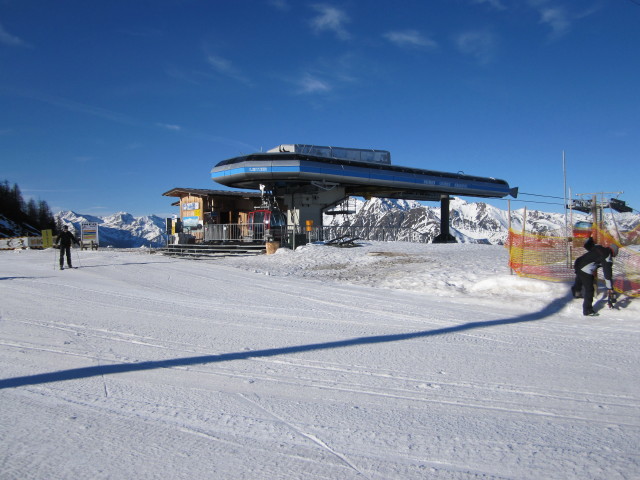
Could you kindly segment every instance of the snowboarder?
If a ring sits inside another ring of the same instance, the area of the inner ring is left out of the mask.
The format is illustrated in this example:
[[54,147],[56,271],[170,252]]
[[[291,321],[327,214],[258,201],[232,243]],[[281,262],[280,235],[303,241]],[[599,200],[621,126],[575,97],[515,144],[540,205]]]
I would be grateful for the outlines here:
[[62,232],[58,235],[56,240],[55,245],[59,245],[60,251],[60,270],[64,270],[64,256],[66,252],[66,255],[68,268],[73,268],[72,265],[70,249],[73,242],[74,243],[79,246],[79,243],[75,236],[69,231],[68,226],[65,225]]
[[592,304],[595,291],[594,281],[596,272],[598,268],[602,267],[606,286],[610,300],[613,295],[612,276],[613,259],[618,253],[618,246],[612,243],[608,248],[594,243],[593,237],[589,237],[583,246],[588,252],[576,259],[574,266],[576,277],[572,290],[574,298],[583,298],[583,315],[588,316],[597,316]]

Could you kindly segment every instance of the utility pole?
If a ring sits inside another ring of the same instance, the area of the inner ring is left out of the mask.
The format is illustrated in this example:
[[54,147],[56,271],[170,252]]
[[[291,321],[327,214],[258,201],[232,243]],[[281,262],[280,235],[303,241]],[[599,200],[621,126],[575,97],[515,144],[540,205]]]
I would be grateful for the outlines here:
[[599,233],[602,229],[602,225],[601,218],[599,220],[599,214],[602,210],[598,204],[597,199],[597,195],[594,194],[592,197],[591,204],[592,224],[596,226],[594,238],[595,243],[599,243]]

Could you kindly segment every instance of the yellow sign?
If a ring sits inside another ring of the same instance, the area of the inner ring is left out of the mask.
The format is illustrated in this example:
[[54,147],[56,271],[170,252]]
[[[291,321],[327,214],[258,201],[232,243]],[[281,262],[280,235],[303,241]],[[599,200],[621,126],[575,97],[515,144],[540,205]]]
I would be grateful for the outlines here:
[[51,248],[53,245],[53,237],[51,228],[46,230],[42,230],[42,247],[45,248]]

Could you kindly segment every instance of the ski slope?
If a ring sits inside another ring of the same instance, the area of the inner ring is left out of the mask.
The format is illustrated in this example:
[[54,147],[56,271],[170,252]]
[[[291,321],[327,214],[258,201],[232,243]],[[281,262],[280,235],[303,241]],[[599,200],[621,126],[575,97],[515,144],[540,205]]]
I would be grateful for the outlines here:
[[467,244],[445,245],[373,242],[352,250],[316,245],[270,255],[194,261],[128,251],[73,252],[77,269],[58,271],[54,251],[0,252],[0,477],[4,479],[385,479],[631,479],[640,477],[640,349],[640,302],[621,298],[619,310],[600,309],[600,317],[583,318],[579,301],[569,299],[569,286],[510,276],[503,247]]

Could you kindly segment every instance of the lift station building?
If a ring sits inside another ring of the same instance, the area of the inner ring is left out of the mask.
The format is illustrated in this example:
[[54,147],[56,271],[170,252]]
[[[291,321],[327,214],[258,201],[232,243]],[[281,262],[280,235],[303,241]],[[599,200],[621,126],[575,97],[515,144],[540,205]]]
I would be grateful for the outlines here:
[[211,169],[211,179],[224,186],[255,191],[266,188],[286,207],[288,224],[300,227],[310,221],[317,226],[322,226],[323,211],[336,206],[349,197],[409,199],[441,202],[441,235],[434,241],[443,242],[456,241],[449,235],[449,196],[468,196],[484,198],[503,198],[509,195],[517,197],[517,188],[511,188],[506,181],[490,177],[483,177],[392,165],[390,152],[383,150],[362,149],[296,144],[282,144],[268,151],[235,157],[220,162]]

